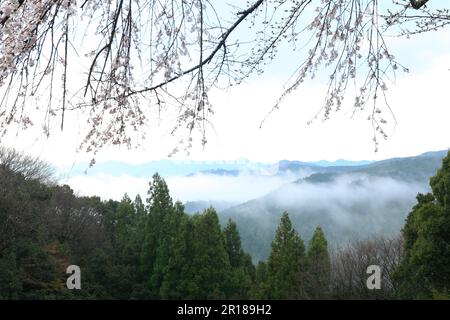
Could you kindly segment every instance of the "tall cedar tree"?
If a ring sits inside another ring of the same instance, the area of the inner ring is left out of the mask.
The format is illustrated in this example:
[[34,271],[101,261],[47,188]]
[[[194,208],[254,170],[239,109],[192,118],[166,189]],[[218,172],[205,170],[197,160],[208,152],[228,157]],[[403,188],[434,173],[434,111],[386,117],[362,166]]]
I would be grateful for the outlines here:
[[182,299],[184,294],[183,281],[183,266],[190,263],[187,259],[186,246],[186,222],[187,216],[184,212],[184,207],[180,202],[176,202],[173,210],[164,217],[163,223],[161,229],[159,245],[156,252],[155,262],[151,279],[152,285],[158,292],[160,298],[165,299]]
[[186,272],[186,276],[189,281],[188,295],[184,298],[191,299],[213,299],[226,298],[227,287],[231,269],[229,259],[225,247],[225,242],[223,234],[221,230],[218,217],[216,212],[213,208],[209,208],[201,214],[193,216],[193,230],[190,240],[190,262]]
[[162,177],[157,173],[155,173],[152,180],[149,184],[149,188],[147,202],[147,208],[148,214],[145,223],[145,236],[142,248],[141,257],[141,269],[144,275],[147,287],[151,292],[151,296],[147,298],[159,298],[159,287],[154,286],[155,282],[154,277],[152,278],[153,271],[158,249],[162,235],[165,218],[172,213],[174,209],[172,200],[170,196],[168,186]]
[[324,233],[320,227],[317,227],[314,232],[307,251],[307,268],[306,287],[306,291],[308,298],[315,299],[325,298],[329,297],[330,283],[331,263],[328,248],[328,244]]
[[431,193],[417,195],[417,203],[408,216],[403,230],[404,244],[404,257],[394,277],[400,285],[399,294],[401,298],[416,298],[420,299],[437,298],[450,298],[450,181],[450,151],[443,160],[442,166],[434,177],[430,178]]
[[304,243],[297,232],[293,227],[287,212],[283,212],[280,224],[277,229],[274,241],[272,243],[272,249],[268,261],[268,273],[269,291],[267,295],[269,299],[289,299],[296,298],[297,283],[298,277],[298,273],[305,265],[305,248]]
[[228,297],[235,299],[244,299],[248,298],[249,291],[253,282],[255,273],[255,269],[252,263],[251,256],[243,251],[241,244],[241,239],[235,222],[229,219],[227,225],[224,230],[225,242],[226,250],[229,258],[231,269],[228,292]]

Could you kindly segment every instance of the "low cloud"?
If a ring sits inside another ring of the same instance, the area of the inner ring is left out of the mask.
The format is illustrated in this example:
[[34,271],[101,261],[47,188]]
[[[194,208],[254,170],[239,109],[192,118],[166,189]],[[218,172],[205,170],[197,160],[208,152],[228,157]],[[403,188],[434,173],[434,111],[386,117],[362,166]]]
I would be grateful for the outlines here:
[[[265,204],[270,204],[270,208],[277,208],[280,212],[285,210],[289,212],[298,228],[309,237],[316,226],[321,225],[333,239],[344,239],[348,237],[381,234],[389,235],[398,233],[403,225],[406,216],[415,202],[415,198],[418,192],[426,193],[429,189],[425,182],[408,182],[387,177],[376,177],[364,174],[345,174],[332,181],[324,183],[315,183],[305,182],[285,185],[265,199]],[[266,224],[273,223],[274,216],[270,215],[265,216],[270,220]],[[256,220],[261,221],[264,217],[259,215]],[[249,213],[255,210],[249,209]]]
[[65,183],[70,186],[74,190],[76,194],[84,196],[98,196],[105,200],[109,199],[120,200],[124,195],[126,193],[133,198],[138,194],[145,198],[148,188],[149,179],[132,177],[133,176],[124,175],[116,176],[108,174],[98,174],[93,176],[87,175],[80,175],[69,178]]
[[[307,175],[306,171],[305,173],[288,173],[280,175],[262,175],[249,173],[245,173],[234,176],[223,176],[219,175],[198,173],[190,176],[173,176],[165,178],[168,185],[172,198],[183,202],[204,200],[207,201],[223,201],[239,203],[260,197],[294,180]],[[126,175],[97,174],[95,175],[79,175],[68,179],[66,183],[72,187],[79,195],[97,195],[104,199],[111,199],[120,200],[126,192],[132,199],[136,194],[140,194],[144,198],[147,196],[148,184],[151,178],[139,178]]]
[[[283,211],[288,211],[297,229],[308,239],[316,226],[321,224],[332,242],[340,242],[344,239],[379,234],[397,234],[404,223],[404,219],[414,203],[417,192],[428,192],[427,182],[408,182],[391,178],[350,173],[341,175],[335,179],[324,183],[310,182],[291,183],[301,177],[308,176],[309,172],[272,175],[253,174],[249,172],[234,176],[224,176],[200,173],[190,176],[174,176],[166,178],[172,198],[183,202],[192,201],[223,201],[244,204],[226,211],[234,219],[251,221],[258,230],[275,228]],[[138,178],[125,175],[97,174],[92,176],[82,175],[69,179],[67,183],[80,195],[97,195],[104,199],[120,200],[126,192],[132,199],[139,193],[144,200],[147,196],[148,184],[151,178]],[[258,198],[259,200],[246,202]]]
[[244,174],[236,176],[221,176],[206,174],[198,174],[188,177],[170,177],[166,180],[174,198],[184,201],[192,201],[205,200],[218,201],[243,202],[260,197],[289,182],[293,181],[295,177],[291,175],[271,176],[262,176],[250,174]]
[[255,261],[266,259],[270,251],[270,245],[281,216],[284,211],[288,212],[294,226],[306,244],[310,240],[316,227],[320,226],[324,231],[330,247],[340,246],[354,241],[378,236],[391,237],[398,235],[405,222],[405,218],[415,202],[415,198],[418,192],[428,192],[428,187],[426,181],[413,183],[386,177],[347,173],[335,179],[324,182],[313,182],[305,181],[283,185],[275,191],[263,197],[226,210],[222,214],[223,221],[229,218],[233,219],[238,225],[244,249],[251,252]]

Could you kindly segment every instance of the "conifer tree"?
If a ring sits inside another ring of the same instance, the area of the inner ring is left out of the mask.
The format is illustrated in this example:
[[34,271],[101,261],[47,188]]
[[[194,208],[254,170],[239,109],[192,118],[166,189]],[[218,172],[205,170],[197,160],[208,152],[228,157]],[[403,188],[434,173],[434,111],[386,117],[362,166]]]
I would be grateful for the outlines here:
[[308,297],[313,299],[324,298],[328,297],[329,292],[331,265],[327,241],[321,228],[317,227],[312,236],[307,253],[307,276],[305,280],[306,282]]
[[418,194],[416,204],[407,218],[406,223],[402,231],[404,239],[404,254],[403,259],[394,277],[399,285],[399,295],[403,298],[417,298],[421,299],[436,298],[450,298],[450,180],[450,151],[443,161],[442,166],[434,177],[430,178],[431,193],[425,194]]
[[[190,235],[191,218],[185,214],[180,217],[177,223],[172,240],[161,247],[170,250],[170,254],[166,255],[166,259],[164,266],[164,271],[160,287],[160,297],[163,299],[186,299],[189,294],[191,286],[193,285],[189,267],[191,262],[190,258],[192,254],[190,251],[191,246]],[[161,260],[162,263],[165,260]]]
[[268,270],[267,263],[260,261],[256,267],[255,280],[250,291],[250,298],[252,299],[256,299],[260,300],[263,299],[267,299],[269,296],[269,291],[270,291],[268,279]]
[[209,208],[202,213],[193,217],[193,224],[194,228],[191,240],[192,242],[189,249],[191,254],[189,268],[186,275],[190,280],[187,299],[206,299],[211,298],[213,299],[226,298],[226,294],[227,282],[230,276],[231,267],[225,246],[224,238],[220,226],[218,217],[216,212],[213,208]]
[[165,216],[162,224],[158,248],[156,251],[155,261],[151,278],[151,285],[157,290],[160,297],[164,299],[182,299],[182,286],[180,286],[183,274],[182,269],[184,265],[188,264],[186,253],[185,222],[188,218],[184,211],[184,207],[180,202],[176,202],[172,211]]
[[133,203],[134,208],[135,212],[138,217],[139,218],[143,218],[141,217],[145,216],[146,212],[145,206],[140,195],[138,194],[137,194]]
[[[139,194],[135,198],[133,203],[134,213],[134,218],[133,229],[131,237],[131,240],[133,244],[134,249],[138,255],[135,265],[138,266],[141,264],[140,258],[145,237],[147,213],[146,209]],[[140,272],[142,270],[138,270],[136,275],[142,283],[142,278]]]
[[127,194],[125,194],[120,203],[119,203],[115,212],[115,233],[116,239],[113,239],[118,242],[117,245],[122,247],[126,246],[133,228],[133,224],[135,221],[135,213],[133,205],[131,200]]
[[303,241],[297,232],[293,227],[287,212],[283,212],[280,224],[276,231],[275,238],[272,243],[272,249],[268,261],[268,273],[269,291],[268,298],[273,299],[286,299],[295,298],[296,285],[298,278],[298,273],[305,265],[305,249]]
[[241,245],[241,240],[236,223],[229,219],[227,225],[224,230],[225,244],[226,249],[230,263],[231,269],[228,292],[228,297],[238,299],[243,299],[247,298],[254,278],[255,272],[254,266],[253,266],[250,255],[244,252]]
[[148,287],[152,293],[152,296],[147,298],[159,298],[159,288],[151,285],[154,283],[152,276],[158,248],[159,247],[162,234],[162,227],[165,219],[173,210],[173,203],[169,193],[169,190],[167,185],[163,178],[157,173],[155,173],[152,180],[149,184],[149,188],[147,202],[147,210],[148,214],[146,217],[144,231],[144,238],[141,255],[141,269]]
[[236,223],[229,219],[227,225],[224,230],[225,242],[226,249],[229,257],[231,267],[236,268],[242,266],[244,253],[241,245],[241,241],[240,236],[238,232]]

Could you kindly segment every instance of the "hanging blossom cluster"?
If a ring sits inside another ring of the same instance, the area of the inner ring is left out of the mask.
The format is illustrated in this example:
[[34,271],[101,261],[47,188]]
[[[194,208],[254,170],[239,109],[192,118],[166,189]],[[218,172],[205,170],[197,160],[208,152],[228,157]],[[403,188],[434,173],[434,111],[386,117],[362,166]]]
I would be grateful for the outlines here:
[[[398,62],[390,51],[383,37],[384,20],[380,17],[379,0],[323,0],[312,10],[311,1],[283,1],[273,0],[270,5],[276,10],[269,16],[263,8],[259,12],[263,22],[254,23],[255,27],[263,26],[257,33],[258,37],[257,41],[244,65],[245,78],[254,71],[263,72],[264,65],[276,58],[280,46],[289,43],[294,49],[293,55],[299,55],[294,68],[295,72],[269,114],[278,108],[285,97],[299,88],[306,80],[314,78],[325,71],[328,75],[328,85],[324,100],[323,106],[312,119],[307,122],[309,124],[320,116],[324,120],[328,120],[333,112],[339,111],[343,108],[344,98],[354,91],[353,113],[368,111],[368,118],[371,122],[374,132],[374,146],[378,148],[378,137],[387,138],[385,126],[388,122],[384,114],[386,110],[395,123],[395,118],[388,103],[386,93],[389,82],[394,81],[396,70],[409,71]],[[304,19],[306,13],[314,17],[305,24]]]
[[[45,112],[43,130],[48,136],[51,126],[51,119],[59,116],[63,129],[65,111],[82,110],[87,114],[88,131],[79,148],[86,151],[95,153],[106,145],[136,145],[145,138],[145,127],[150,109],[156,109],[161,112],[170,107],[178,110],[173,133],[190,137],[179,142],[188,150],[192,144],[192,134],[198,129],[202,136],[202,144],[206,143],[206,122],[212,110],[207,93],[220,76],[226,52],[223,37],[226,30],[216,16],[212,21],[209,13],[212,6],[202,0],[160,1],[118,0],[114,1],[88,0],[78,4],[74,0],[20,1],[2,1],[0,12],[0,85],[4,97],[0,102],[0,121],[4,135],[12,123],[21,124],[24,128],[32,124],[26,101],[40,93],[38,108],[43,108]],[[72,75],[81,76],[77,64],[86,66],[84,84],[71,82]],[[11,92],[19,92],[16,99],[11,99]]]
[[[19,65],[27,56],[31,51],[37,41],[39,25],[46,22],[49,16],[49,10],[53,5],[55,1],[29,1],[29,4],[24,5],[24,1],[14,0],[2,1],[0,8],[0,22],[1,26],[0,31],[0,85],[4,85],[6,80],[10,75],[18,70]],[[30,63],[33,64],[32,60]]]
[[[251,75],[261,73],[278,55],[280,46],[292,46],[293,75],[273,108],[278,108],[286,96],[301,86],[307,79],[314,78],[324,70],[329,73],[328,86],[323,107],[313,120],[322,115],[324,119],[330,119],[331,113],[343,109],[344,98],[354,91],[353,111],[358,112],[366,111],[374,129],[375,145],[379,136],[387,137],[384,126],[387,122],[385,111],[390,109],[386,96],[387,85],[395,76],[396,69],[408,71],[397,62],[384,40],[383,33],[388,27],[402,25],[409,17],[410,10],[421,9],[413,12],[428,13],[425,0],[392,0],[401,10],[380,14],[379,0],[249,0],[244,8],[235,6],[224,16],[210,1],[200,0],[107,0],[4,0],[0,5],[0,134],[4,135],[13,124],[26,128],[38,120],[36,114],[44,115],[42,129],[48,136],[56,123],[63,127],[68,112],[79,110],[87,117],[88,129],[79,149],[94,153],[107,145],[139,146],[145,137],[145,129],[151,117],[167,112],[175,116],[172,134],[183,137],[171,154],[182,150],[188,152],[196,134],[200,134],[202,144],[206,144],[206,129],[213,110],[209,95],[211,89],[222,84],[238,84]],[[448,11],[433,12],[441,26],[448,22]],[[250,27],[250,39],[236,37],[236,29]],[[419,29],[434,30],[433,26],[422,19],[415,25]]]
[[[9,0],[1,2],[0,9],[0,88],[4,89],[3,94],[0,98],[0,137],[6,134],[9,125],[14,123],[26,128],[34,123],[29,115],[25,103],[28,98],[35,95],[39,86],[45,77],[53,74],[55,64],[59,62],[64,63],[62,58],[55,53],[67,32],[68,17],[75,14],[75,0],[48,0],[44,1],[34,0]],[[49,38],[52,38],[53,47],[47,51],[44,47]],[[47,114],[56,112],[51,108],[47,108]],[[63,25],[62,29],[57,24]],[[35,105],[38,110],[40,105]],[[61,32],[55,32],[59,28]]]
[[[375,152],[378,148],[377,137],[388,138],[384,126],[388,122],[383,114],[383,106],[387,108],[395,122],[395,118],[387,101],[386,92],[388,87],[387,82],[394,78],[396,70],[400,67],[404,72],[409,71],[396,61],[394,55],[390,53],[381,32],[382,26],[379,17],[379,4],[377,0],[369,1],[334,1],[324,0],[321,7],[317,7],[318,14],[308,29],[313,31],[317,40],[314,48],[310,50],[306,62],[301,68],[298,76],[291,87],[295,87],[304,80],[307,75],[314,77],[319,67],[324,65],[331,68],[330,78],[324,106],[321,110],[325,120],[329,120],[331,112],[341,110],[346,92],[349,84],[353,84],[355,94],[353,106],[354,112],[363,111],[370,105],[368,118],[374,130],[374,136]],[[378,102],[381,97],[382,103]]]
[[[221,72],[206,66],[207,55],[217,47],[215,39],[219,38],[222,29],[211,23],[206,15],[207,5],[203,1],[193,0],[180,2],[160,1],[148,3],[144,11],[139,1],[118,2],[114,5],[103,5],[95,1],[89,2],[88,12],[99,12],[100,25],[105,27],[99,28],[97,32],[102,40],[100,46],[87,55],[92,60],[84,93],[90,99],[85,102],[90,109],[89,122],[92,126],[82,145],[95,152],[107,144],[124,144],[131,146],[130,132],[139,132],[146,122],[146,117],[141,105],[151,105],[162,111],[168,106],[179,109],[172,133],[174,136],[179,130],[183,137],[170,155],[178,152],[181,145],[187,153],[192,145],[192,133],[197,129],[201,132],[202,144],[206,143],[206,121],[212,110],[207,93]],[[182,82],[184,89],[176,88]]]

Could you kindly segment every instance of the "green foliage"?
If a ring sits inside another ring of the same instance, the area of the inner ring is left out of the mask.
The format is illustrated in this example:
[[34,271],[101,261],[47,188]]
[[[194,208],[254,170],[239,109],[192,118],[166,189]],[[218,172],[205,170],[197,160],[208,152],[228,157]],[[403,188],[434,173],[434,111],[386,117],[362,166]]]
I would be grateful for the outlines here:
[[268,279],[269,277],[267,263],[263,262],[259,262],[256,268],[255,280],[252,287],[250,291],[250,297],[254,299],[268,299],[270,289]]
[[151,285],[161,298],[166,299],[179,299],[183,298],[183,288],[178,285],[183,282],[183,266],[189,263],[187,259],[186,228],[186,223],[187,215],[183,212],[183,207],[180,203],[176,203],[172,211],[165,216],[163,221],[159,244],[157,249],[154,268],[151,277]]
[[[389,265],[384,265],[383,283],[390,283],[390,275],[400,257],[400,242],[381,241],[378,245],[364,241],[353,250],[338,251],[331,260],[328,250],[328,242],[322,229],[318,226],[313,234],[306,253],[304,243],[292,224],[287,211],[283,213],[272,243],[269,258],[255,267],[249,254],[243,250],[237,224],[230,219],[222,230],[216,210],[211,207],[200,214],[188,215],[180,202],[173,202],[166,183],[158,174],[153,175],[145,205],[138,195],[133,202],[126,193],[121,201],[102,201],[97,197],[77,197],[68,186],[50,185],[45,181],[23,175],[0,163],[0,299],[252,299],[385,298],[391,298],[398,288],[399,297],[445,299],[450,296],[450,153],[444,160],[442,167],[430,181],[432,193],[417,196],[417,203],[408,217],[403,230],[404,244],[404,256],[394,278],[396,284],[382,289],[378,295],[367,295],[365,284],[367,263],[377,263],[380,258]],[[72,264],[80,265],[82,272],[82,291],[73,291],[66,288],[66,267]],[[269,227],[261,231],[257,225],[243,225],[255,232],[274,232]]]
[[307,285],[306,292],[309,298],[315,299],[328,297],[330,287],[331,265],[328,249],[328,244],[325,235],[320,227],[317,227],[310,242],[307,254],[307,267],[306,274],[306,279],[304,279]]
[[173,212],[173,203],[169,193],[168,187],[165,181],[161,178],[159,174],[155,172],[152,182],[149,183],[148,197],[146,201],[148,214],[146,217],[144,224],[144,236],[141,254],[141,271],[145,278],[144,280],[149,289],[152,293],[149,298],[159,298],[159,287],[154,285],[160,281],[155,278],[158,276],[152,276],[153,271],[157,257],[157,251],[164,233],[165,229],[163,228],[165,219]]
[[293,227],[287,212],[283,212],[280,224],[277,229],[274,240],[272,243],[272,249],[268,261],[268,279],[269,291],[267,295],[269,299],[284,299],[295,298],[294,293],[297,287],[298,272],[305,267],[305,249],[303,241]]
[[193,282],[186,298],[191,299],[225,298],[227,284],[230,274],[231,268],[228,255],[225,246],[225,241],[220,226],[217,214],[213,208],[209,208],[201,214],[193,216],[193,231],[191,239],[191,247],[189,251],[191,262],[187,271],[188,279],[192,279]]
[[[255,262],[266,260],[271,249],[274,228],[279,222],[280,212],[287,211],[294,226],[304,239],[310,239],[315,228],[319,224],[326,233],[328,240],[335,245],[344,246],[348,243],[371,237],[395,238],[405,223],[404,219],[414,203],[414,195],[421,190],[413,190],[417,186],[426,191],[430,175],[434,175],[441,165],[444,152],[433,152],[414,157],[388,159],[361,166],[339,167],[323,167],[305,168],[301,165],[285,169],[292,172],[312,169],[316,173],[286,185],[263,196],[223,210],[218,211],[221,222],[225,224],[230,217],[237,223],[241,237],[242,245],[252,256]],[[353,181],[348,191],[364,194],[366,190],[385,190],[384,184],[376,183],[386,178],[388,183],[393,179],[405,187],[404,191],[392,196],[388,202],[386,197],[372,197],[369,191],[365,197],[351,197],[343,196],[346,192],[333,193],[337,186],[341,186],[349,181]],[[314,190],[330,190],[330,193],[314,194],[314,199],[309,202],[286,200],[285,199],[296,199],[293,190],[299,190],[299,196],[310,190],[309,185]],[[342,216],[352,223],[336,223],[336,215]]]
[[450,177],[450,151],[437,173],[430,179],[431,193],[425,195],[419,194],[417,198],[417,203],[409,215],[403,229],[404,245],[404,256],[400,266],[395,274],[395,278],[399,284],[399,293],[401,297],[425,299],[448,297],[450,293]]
[[[230,223],[222,232],[216,212],[213,208],[194,216],[187,215],[181,202],[173,203],[166,182],[157,174],[153,175],[145,205],[138,195],[133,202],[126,193],[121,201],[102,201],[98,198],[76,197],[68,186],[49,185],[36,179],[27,179],[22,175],[0,165],[0,189],[5,191],[0,194],[0,269],[0,299],[149,299],[155,298],[176,299],[247,298],[249,289],[253,282],[255,272],[250,256],[242,250],[236,224]],[[82,291],[71,291],[66,288],[66,267],[72,264],[80,265],[82,272]]]
[[228,281],[228,297],[235,299],[243,299],[248,298],[248,294],[254,280],[255,274],[255,268],[251,260],[251,256],[242,249],[240,236],[235,222],[230,219],[223,232],[225,239],[225,246],[229,259],[231,270],[230,278]]
[[18,269],[15,253],[10,251],[11,252],[4,252],[2,258],[0,258],[0,270],[2,271],[0,274],[0,299],[18,299],[21,295],[22,289],[22,281],[19,268]]

